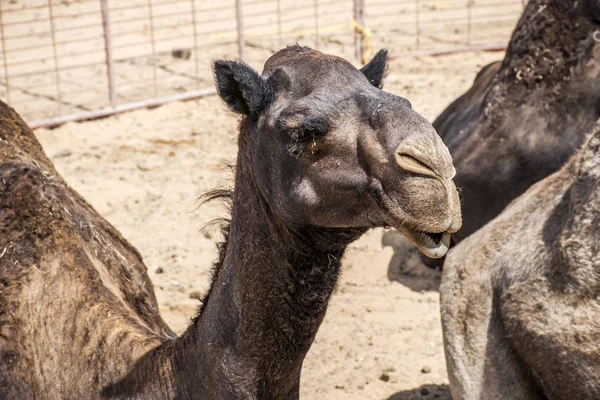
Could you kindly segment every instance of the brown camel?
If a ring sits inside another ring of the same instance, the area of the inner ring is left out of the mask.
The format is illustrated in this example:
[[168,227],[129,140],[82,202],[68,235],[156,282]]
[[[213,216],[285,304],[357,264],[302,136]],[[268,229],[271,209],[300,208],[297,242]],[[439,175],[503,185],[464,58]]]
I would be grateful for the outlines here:
[[512,203],[495,219],[451,250],[446,261],[440,290],[445,348],[452,395],[455,400],[468,399],[598,399],[600,395],[600,197],[600,119],[586,144],[560,171],[536,184]]
[[[456,163],[457,174],[454,182],[461,189],[464,220],[462,229],[452,238],[455,244],[470,235],[500,213],[509,203],[536,182],[559,170],[574,152],[582,145],[585,133],[590,131],[600,116],[600,0],[565,1],[561,0],[530,0],[513,34],[503,61],[486,66],[478,75],[471,89],[447,108],[433,124],[449,149]],[[433,261],[425,259],[426,265],[440,267],[443,260]]]
[[195,319],[183,335],[177,337],[161,319],[146,269],[138,252],[59,177],[30,130],[13,110],[2,104],[0,112],[0,393],[6,399],[97,399],[101,398],[176,399],[291,399],[298,398],[301,364],[314,338],[335,285],[345,247],[371,227],[390,225],[400,230],[429,256],[443,256],[461,220],[458,196],[452,180],[454,172],[450,155],[430,124],[412,109],[408,100],[380,90],[388,56],[382,51],[360,71],[345,60],[295,45],[277,53],[268,60],[261,76],[243,63],[219,60],[213,65],[219,94],[232,110],[241,115],[231,215],[210,288]]

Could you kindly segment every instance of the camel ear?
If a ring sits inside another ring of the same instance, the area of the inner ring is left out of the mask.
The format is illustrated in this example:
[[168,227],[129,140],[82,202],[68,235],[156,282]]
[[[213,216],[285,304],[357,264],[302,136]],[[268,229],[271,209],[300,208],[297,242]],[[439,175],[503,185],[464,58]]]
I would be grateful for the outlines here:
[[263,110],[267,104],[268,96],[267,84],[259,74],[246,64],[241,62],[219,60],[214,62],[213,68],[215,77],[217,91],[219,95],[229,107],[233,111],[240,114],[257,116]]
[[371,59],[372,60],[360,69],[360,70],[367,78],[372,85],[380,89],[383,87],[383,81],[385,76],[387,72],[388,64],[387,66],[388,54],[387,50],[382,49]]

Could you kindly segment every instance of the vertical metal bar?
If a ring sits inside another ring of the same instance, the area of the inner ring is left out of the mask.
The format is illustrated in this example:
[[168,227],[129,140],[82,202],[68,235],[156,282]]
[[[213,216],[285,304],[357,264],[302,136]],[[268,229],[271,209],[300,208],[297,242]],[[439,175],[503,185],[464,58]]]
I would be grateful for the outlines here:
[[472,6],[473,0],[467,0],[467,40],[468,46],[472,46]]
[[193,41],[194,63],[196,83],[196,87],[198,90],[200,85],[199,76],[199,68],[198,55],[197,32],[196,11],[195,4],[195,0],[191,0],[192,12],[193,36]]
[[58,59],[56,45],[55,31],[53,10],[51,0],[47,0],[48,7],[49,19],[51,31],[51,36],[53,52],[54,65],[55,69],[56,89],[57,105],[59,114],[61,110],[61,101],[60,76],[59,72]]
[[236,0],[236,11],[237,33],[238,45],[239,59],[243,61],[245,60],[245,41],[244,36],[243,15],[242,0]]
[[282,46],[282,36],[281,17],[281,11],[280,0],[276,0],[277,16],[277,21],[278,41],[278,47],[281,48]]
[[416,9],[415,12],[416,35],[416,50],[418,51],[420,48],[420,2],[419,0],[415,0]]
[[0,39],[2,43],[2,53],[3,59],[4,75],[6,86],[6,102],[10,104],[10,89],[9,82],[8,65],[6,47],[6,43],[5,39],[3,22],[2,15],[2,3],[0,0]]
[[153,85],[154,95],[157,96],[157,81],[156,60],[155,37],[154,34],[153,13],[152,8],[152,0],[147,0],[149,18],[150,36],[152,56]]
[[100,0],[102,13],[103,31],[104,35],[106,66],[107,70],[108,90],[109,100],[112,107],[116,107],[117,103],[114,74],[114,65],[113,56],[112,39],[110,29],[110,22],[108,0]]
[[315,49],[318,49],[319,43],[319,23],[318,12],[319,14],[318,7],[318,0],[314,0],[313,6],[314,10],[315,30]]
[[[354,18],[357,24],[362,28],[364,27],[364,0],[354,0]],[[362,34],[355,28],[354,32],[355,42],[355,56],[358,61],[362,63],[364,54],[364,47],[362,39]]]

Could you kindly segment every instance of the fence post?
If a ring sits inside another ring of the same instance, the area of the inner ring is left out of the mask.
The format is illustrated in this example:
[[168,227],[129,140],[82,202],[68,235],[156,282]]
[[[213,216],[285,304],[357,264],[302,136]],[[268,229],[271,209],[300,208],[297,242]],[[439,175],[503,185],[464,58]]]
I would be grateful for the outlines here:
[[10,104],[10,89],[9,82],[8,65],[5,39],[3,22],[2,15],[2,3],[0,0],[0,37],[2,44],[3,65],[4,69],[4,73],[6,88],[6,102]]
[[319,13],[318,4],[318,0],[314,0],[313,6],[314,10],[315,28],[315,49],[318,49],[319,45],[319,19],[318,15]]
[[[354,19],[360,27],[364,27],[364,0],[354,0]],[[356,28],[354,29],[355,43],[355,56],[362,64],[364,53],[364,46],[360,32]]]
[[110,22],[108,4],[108,0],[100,0],[102,13],[103,30],[105,49],[105,57],[107,72],[108,88],[109,100],[112,107],[116,107],[117,103],[114,78],[114,67],[113,56],[112,39],[110,29]]
[[243,15],[242,0],[236,0],[236,9],[237,27],[238,45],[239,57],[241,61],[245,61],[245,41],[244,36]]
[[415,18],[416,38],[416,50],[418,51],[420,48],[420,4],[419,0],[416,0],[415,3],[416,8],[415,13]]
[[280,0],[276,0],[277,16],[277,21],[278,41],[278,47],[281,48],[282,46],[282,35],[281,16],[281,11]]
[[199,75],[199,70],[198,53],[199,51],[197,41],[197,37],[198,35],[197,30],[196,11],[195,4],[195,0],[191,0],[192,12],[193,36],[193,42],[194,62],[196,87],[198,90],[200,86]]
[[156,46],[154,30],[154,24],[153,17],[154,19],[152,4],[152,0],[147,0],[148,13],[149,21],[150,33],[150,37],[152,56],[152,62],[153,82],[154,94],[156,97],[158,92],[157,83],[157,70],[156,65],[157,61],[156,56]]
[[467,0],[467,42],[469,47],[473,46],[472,45],[472,10],[473,0]]
[[61,111],[61,99],[60,78],[58,62],[58,56],[57,52],[56,43],[55,31],[53,10],[51,0],[47,1],[48,6],[49,20],[50,24],[52,44],[54,65],[55,69],[56,89],[57,106],[59,114]]

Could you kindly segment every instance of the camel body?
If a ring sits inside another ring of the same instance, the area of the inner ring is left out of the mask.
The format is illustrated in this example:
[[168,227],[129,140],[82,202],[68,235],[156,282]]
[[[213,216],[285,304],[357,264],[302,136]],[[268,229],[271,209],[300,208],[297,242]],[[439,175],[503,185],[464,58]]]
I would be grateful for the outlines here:
[[451,250],[446,260],[440,290],[445,349],[453,399],[596,399],[600,390],[600,261],[600,119],[587,143],[561,170],[531,187],[496,218]]
[[0,392],[5,399],[64,399],[95,398],[92,389],[122,377],[137,358],[176,336],[160,317],[152,285],[140,255],[127,241],[60,177],[31,131],[14,110],[0,102],[0,255]]

